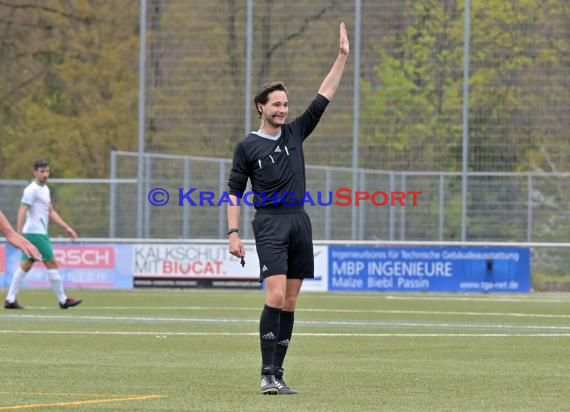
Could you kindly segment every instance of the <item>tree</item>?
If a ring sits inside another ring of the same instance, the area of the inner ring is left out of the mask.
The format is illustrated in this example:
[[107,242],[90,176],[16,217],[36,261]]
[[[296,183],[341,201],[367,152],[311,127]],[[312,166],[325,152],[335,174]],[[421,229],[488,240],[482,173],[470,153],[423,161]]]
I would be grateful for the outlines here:
[[0,138],[1,173],[7,177],[28,176],[33,159],[47,157],[56,165],[58,176],[79,177],[102,177],[107,175],[109,151],[115,149],[133,149],[135,140],[137,90],[138,2],[133,0],[115,3],[78,0],[73,1],[53,0],[42,4],[0,1],[0,31],[4,32],[0,49],[2,72],[0,83],[0,107],[1,111]]
[[403,31],[384,37],[382,44],[378,45],[379,63],[372,78],[364,79],[362,83],[363,104],[361,138],[362,146],[367,147],[363,167],[403,170],[452,170],[458,167],[457,159],[449,155],[461,144],[461,111],[462,51],[462,13],[457,1],[445,1],[427,0],[412,3],[408,11],[408,24]]

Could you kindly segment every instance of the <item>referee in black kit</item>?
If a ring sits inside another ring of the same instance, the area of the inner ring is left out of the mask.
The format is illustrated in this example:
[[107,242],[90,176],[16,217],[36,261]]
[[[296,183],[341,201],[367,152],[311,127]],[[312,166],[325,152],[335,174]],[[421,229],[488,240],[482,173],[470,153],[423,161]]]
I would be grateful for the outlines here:
[[265,280],[266,288],[265,305],[261,315],[259,327],[262,360],[261,377],[261,394],[296,394],[295,390],[287,386],[283,379],[283,363],[292,335],[296,302],[303,280],[314,277],[314,266],[311,222],[300,201],[304,197],[306,184],[303,146],[304,141],[316,127],[326,107],[333,97],[341,79],[349,51],[349,44],[345,25],[341,22],[339,55],[321,85],[315,98],[303,114],[290,123],[286,123],[288,112],[288,100],[286,87],[280,82],[269,83],[261,87],[253,100],[261,121],[259,130],[251,133],[236,146],[228,184],[231,202],[228,206],[229,242],[229,252],[236,257],[243,257],[245,252],[239,236],[240,207],[238,201],[243,195],[249,178],[252,184],[256,213],[252,223],[260,267],[260,281]]

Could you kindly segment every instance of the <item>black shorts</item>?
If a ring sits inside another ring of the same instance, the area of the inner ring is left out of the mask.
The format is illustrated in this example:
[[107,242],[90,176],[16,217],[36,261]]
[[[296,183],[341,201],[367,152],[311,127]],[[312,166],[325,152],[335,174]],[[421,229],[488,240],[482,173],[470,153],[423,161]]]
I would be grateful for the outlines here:
[[312,228],[309,216],[302,207],[290,206],[268,207],[258,209],[252,222],[260,268],[260,283],[264,278],[274,275],[285,274],[288,279],[297,279],[314,278],[314,260],[312,238]]

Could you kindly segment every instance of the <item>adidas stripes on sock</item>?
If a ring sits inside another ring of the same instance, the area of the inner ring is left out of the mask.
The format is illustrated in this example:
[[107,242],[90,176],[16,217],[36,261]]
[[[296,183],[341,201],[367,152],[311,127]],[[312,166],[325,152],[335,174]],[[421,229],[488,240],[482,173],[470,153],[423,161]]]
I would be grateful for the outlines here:
[[294,322],[294,312],[282,311],[280,318],[280,325],[278,338],[275,352],[274,365],[276,369],[281,368],[283,364],[292,335],[293,328]]
[[265,305],[261,315],[259,327],[261,352],[262,358],[262,369],[267,372],[267,368],[272,368],[274,364],[274,361],[276,346],[279,335],[281,309],[272,307]]

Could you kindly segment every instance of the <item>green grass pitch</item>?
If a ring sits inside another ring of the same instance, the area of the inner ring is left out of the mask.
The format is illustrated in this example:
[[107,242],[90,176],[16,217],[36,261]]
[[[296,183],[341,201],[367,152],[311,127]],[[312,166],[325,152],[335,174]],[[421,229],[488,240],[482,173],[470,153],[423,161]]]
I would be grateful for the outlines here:
[[285,365],[287,383],[301,392],[294,396],[263,396],[258,393],[260,359],[257,325],[264,298],[262,291],[184,290],[72,291],[71,295],[83,298],[85,303],[75,308],[60,311],[50,290],[23,290],[18,299],[27,309],[19,312],[0,309],[0,410],[215,411],[493,411],[566,411],[570,404],[570,296],[562,294],[497,295],[319,293],[302,293],[298,304],[294,334]]

